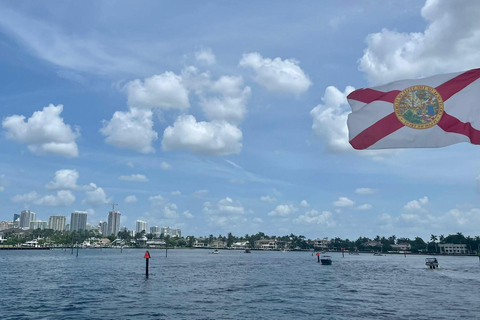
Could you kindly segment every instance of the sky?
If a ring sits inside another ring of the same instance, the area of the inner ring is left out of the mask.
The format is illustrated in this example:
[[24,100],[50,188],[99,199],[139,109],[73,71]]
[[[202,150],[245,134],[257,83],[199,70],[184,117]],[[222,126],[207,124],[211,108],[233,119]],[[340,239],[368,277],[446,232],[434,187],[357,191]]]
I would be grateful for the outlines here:
[[2,124],[0,138],[0,220],[9,220],[26,208],[36,213],[39,220],[48,221],[49,215],[70,215],[74,210],[87,211],[90,225],[106,220],[113,203],[121,215],[121,225],[133,230],[137,219],[145,220],[150,226],[168,226],[182,229],[182,235],[206,236],[232,233],[238,236],[260,232],[280,236],[292,233],[310,238],[336,237],[356,239],[360,236],[422,237],[426,242],[432,234],[480,235],[480,147],[466,143],[436,149],[354,150],[348,142],[347,117],[351,110],[345,97],[355,89],[380,85],[396,80],[417,78],[478,68],[480,64],[480,3],[476,1],[340,1],[133,1],[0,1],[0,108]]

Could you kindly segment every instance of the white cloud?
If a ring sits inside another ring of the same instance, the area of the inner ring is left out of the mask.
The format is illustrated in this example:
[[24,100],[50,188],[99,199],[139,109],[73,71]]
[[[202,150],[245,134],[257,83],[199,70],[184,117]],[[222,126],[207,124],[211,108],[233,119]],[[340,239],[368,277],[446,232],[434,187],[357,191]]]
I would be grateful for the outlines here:
[[177,190],[176,191],[172,191],[171,194],[172,195],[177,196],[181,195],[181,192]]
[[258,224],[263,223],[263,220],[260,218],[257,217],[253,219],[253,222]]
[[63,105],[55,106],[51,104],[40,111],[34,112],[32,116],[25,121],[26,117],[22,115],[15,115],[4,118],[2,122],[2,127],[7,130],[6,134],[6,138],[28,145],[28,149],[33,153],[38,155],[47,154],[54,154],[69,157],[78,157],[78,147],[75,140],[80,136],[79,128],[75,126],[75,131],[68,125],[64,123],[64,120],[60,116],[63,110]]
[[331,212],[327,211],[322,211],[324,212],[320,213],[316,210],[312,209],[312,210],[308,211],[303,215],[298,216],[297,218],[293,219],[293,222],[297,224],[316,224],[328,227],[333,226],[335,226],[335,221],[333,220],[333,216]]
[[55,172],[55,176],[53,181],[47,183],[45,187],[48,189],[76,190],[82,188],[77,185],[77,181],[79,177],[79,173],[75,170],[66,169],[62,169]]
[[310,114],[313,119],[313,123],[312,128],[315,134],[319,136],[325,142],[327,150],[333,152],[350,152],[354,150],[349,143],[348,135],[347,118],[350,109],[346,98],[348,94],[352,92],[354,88],[349,86],[345,88],[344,92],[340,92],[336,87],[330,86],[325,91],[325,93],[322,99],[323,103],[311,110]]
[[172,150],[188,150],[203,155],[224,155],[240,153],[242,146],[242,132],[236,127],[224,121],[204,122],[197,122],[195,118],[191,115],[181,115],[176,121],[173,126],[170,126],[165,129],[162,142],[162,149],[167,151]]
[[31,193],[20,195],[15,195],[12,199],[13,202],[18,203],[29,203],[34,201],[38,198],[38,194],[34,191],[30,192]]
[[314,132],[325,144],[325,148],[327,152],[336,153],[346,153],[348,152],[363,156],[370,156],[377,160],[382,160],[383,156],[387,156],[399,151],[385,150],[364,150],[358,151],[354,149],[349,142],[347,122],[348,115],[351,111],[346,98],[355,88],[348,86],[342,92],[332,85],[326,88],[325,93],[322,99],[323,104],[320,104],[311,110],[310,114],[313,119],[313,123],[312,128]]
[[418,200],[413,200],[407,203],[404,207],[405,209],[410,210],[421,210],[428,202],[428,197],[424,196]]
[[249,86],[243,87],[243,81],[241,77],[223,76],[215,82],[209,84],[207,91],[214,94],[220,94],[220,96],[206,96],[201,93],[200,104],[201,105],[206,117],[210,120],[226,121],[233,124],[238,124],[245,118],[247,104],[251,94],[251,90]]
[[367,46],[361,59],[359,67],[366,75],[370,83],[379,84],[401,79],[417,78],[439,73],[459,71],[478,67],[478,61],[480,57],[480,21],[478,17],[480,13],[480,6],[474,1],[449,1],[428,0],[420,13],[427,23],[427,28],[422,32],[405,33],[383,29],[380,33],[370,34],[367,38]]
[[104,121],[103,126],[99,131],[106,137],[105,142],[114,146],[144,153],[151,153],[155,151],[151,144],[158,138],[158,134],[153,129],[152,111],[148,110],[141,110],[136,108],[132,108],[127,112],[123,112],[119,111],[115,112],[110,121]]
[[179,109],[183,110],[189,108],[190,104],[189,105],[188,91],[183,84],[181,77],[172,72],[165,72],[165,73],[147,78],[142,82],[141,80],[137,79],[126,84],[125,88],[126,88],[128,96],[128,105],[132,108],[145,108],[149,110],[153,108],[172,109]]
[[351,200],[346,197],[339,197],[339,199],[333,203],[334,206],[339,207],[350,207],[354,205],[355,203],[355,202]]
[[357,188],[355,191],[356,194],[367,195],[371,194],[375,194],[377,191],[376,189],[368,188]]
[[221,200],[215,205],[213,205],[208,202],[204,203],[203,212],[208,223],[213,226],[228,227],[234,228],[236,226],[241,223],[245,223],[247,220],[245,216],[246,212],[245,208],[243,207],[241,203],[230,198],[226,197],[226,198]]
[[59,190],[56,195],[47,195],[35,201],[35,204],[46,206],[55,206],[53,207],[62,206],[68,206],[72,205],[75,201],[76,199],[75,197],[70,190]]
[[268,195],[266,196],[262,196],[260,199],[261,201],[266,202],[272,203],[276,201],[277,199],[275,197],[271,197]]
[[355,209],[360,210],[369,210],[373,207],[372,206],[371,204],[364,204],[359,206]]
[[168,204],[164,206],[164,217],[167,219],[175,219],[179,217],[178,213],[176,212],[178,208],[177,207],[175,204]]
[[301,207],[309,207],[310,206],[306,200],[302,200],[300,204]]
[[247,54],[244,54],[239,63],[240,66],[250,68],[254,70],[256,74],[253,79],[270,91],[291,93],[297,95],[302,93],[308,90],[312,83],[308,77],[299,66],[299,62],[292,59],[287,59],[283,60],[278,57],[274,59],[264,58],[258,53],[251,53]]
[[125,164],[127,164],[127,166],[131,167],[129,168],[134,168],[134,165],[132,161],[129,161]]
[[137,201],[137,197],[134,195],[131,195],[127,196],[124,200],[124,202],[129,203],[136,203]]
[[94,207],[104,205],[112,201],[111,200],[111,199],[107,197],[103,189],[99,187],[97,187],[95,183],[90,183],[90,186],[91,190],[86,191],[84,201],[83,199],[82,204],[87,205],[93,206]]
[[121,176],[117,179],[121,180],[128,181],[144,182],[148,182],[149,180],[145,175],[139,174],[133,174],[129,176]]
[[156,195],[158,196],[153,196],[149,197],[149,200],[152,204],[152,206],[158,206],[164,203],[165,201],[165,199],[160,195]]
[[183,217],[184,215],[185,217],[190,219],[194,217],[188,210],[187,210],[182,213]]
[[298,211],[298,208],[290,204],[286,204],[284,205],[279,205],[272,211],[268,213],[268,216],[279,217],[285,217],[293,213]]
[[162,170],[169,170],[171,167],[171,165],[164,161],[162,161],[160,166]]
[[216,58],[214,54],[211,49],[212,48],[202,48],[202,49],[196,52],[195,51],[195,56],[196,60],[201,62],[207,65],[212,65],[216,63]]

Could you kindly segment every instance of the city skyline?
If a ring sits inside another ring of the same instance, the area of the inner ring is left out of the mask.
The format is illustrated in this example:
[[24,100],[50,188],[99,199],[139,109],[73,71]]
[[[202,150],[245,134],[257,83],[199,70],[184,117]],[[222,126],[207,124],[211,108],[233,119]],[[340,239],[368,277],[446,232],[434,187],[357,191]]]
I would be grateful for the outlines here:
[[348,142],[347,117],[351,110],[345,97],[354,90],[404,79],[414,79],[480,67],[480,3],[472,1],[376,1],[294,2],[193,2],[187,7],[175,2],[92,2],[75,5],[42,1],[29,2],[0,2],[0,74],[4,84],[0,89],[1,120],[0,221],[9,219],[27,209],[37,214],[36,220],[47,221],[52,214],[70,217],[75,210],[86,212],[91,225],[108,222],[110,210],[122,212],[116,230],[123,226],[135,231],[137,219],[148,222],[148,226],[170,226],[186,235],[266,233],[280,235],[295,233],[310,238],[375,236],[379,234],[429,238],[429,229],[441,234],[461,232],[475,236],[480,219],[480,147],[464,143],[436,149],[354,150]]

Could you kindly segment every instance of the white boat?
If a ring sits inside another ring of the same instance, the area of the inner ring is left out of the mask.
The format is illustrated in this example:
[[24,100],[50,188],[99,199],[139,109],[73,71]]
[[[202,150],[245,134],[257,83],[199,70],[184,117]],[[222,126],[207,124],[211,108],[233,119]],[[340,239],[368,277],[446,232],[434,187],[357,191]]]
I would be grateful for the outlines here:
[[435,258],[426,258],[425,260],[425,264],[427,268],[432,269],[438,269],[439,267],[438,260]]
[[218,249],[216,249],[211,253],[214,254],[219,254],[219,253]]

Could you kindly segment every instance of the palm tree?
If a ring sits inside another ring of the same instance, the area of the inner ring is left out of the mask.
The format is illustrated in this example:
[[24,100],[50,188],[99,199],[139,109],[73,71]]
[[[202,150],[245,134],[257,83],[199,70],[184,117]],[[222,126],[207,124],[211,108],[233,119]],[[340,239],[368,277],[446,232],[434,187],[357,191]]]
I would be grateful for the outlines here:
[[433,243],[434,241],[435,247],[435,252],[439,251],[437,249],[437,245],[436,241],[438,240],[437,236],[433,234],[431,234],[431,238],[430,239]]

